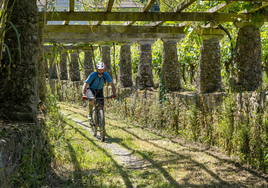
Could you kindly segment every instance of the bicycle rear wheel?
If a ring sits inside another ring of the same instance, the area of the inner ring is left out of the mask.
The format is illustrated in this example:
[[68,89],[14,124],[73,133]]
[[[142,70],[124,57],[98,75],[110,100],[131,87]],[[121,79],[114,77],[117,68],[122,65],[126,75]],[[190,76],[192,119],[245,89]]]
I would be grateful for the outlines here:
[[100,133],[101,141],[105,141],[105,132],[106,134],[105,125],[104,113],[102,109],[98,110],[99,112],[98,116],[99,120],[98,119],[98,124],[100,131]]

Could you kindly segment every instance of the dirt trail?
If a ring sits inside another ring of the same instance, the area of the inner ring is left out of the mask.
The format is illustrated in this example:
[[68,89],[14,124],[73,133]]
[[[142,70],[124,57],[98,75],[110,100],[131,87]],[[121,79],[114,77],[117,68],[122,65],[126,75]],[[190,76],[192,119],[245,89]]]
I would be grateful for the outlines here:
[[[111,150],[112,152],[116,157],[119,164],[124,165],[131,169],[131,168],[136,169],[142,168],[144,166],[150,164],[145,160],[143,160],[136,156],[132,154],[132,152],[124,148],[117,143],[114,143],[107,141],[103,143],[105,143],[105,147]],[[76,118],[71,118],[67,113],[66,115],[67,117],[71,119],[78,124],[84,127],[90,132],[91,132],[91,128],[87,125],[87,121],[82,121]],[[98,132],[97,139],[101,140]]]
[[[106,127],[107,133],[106,140],[102,145],[103,149],[111,152],[120,169],[124,170],[125,182],[125,186],[118,187],[267,187],[268,183],[268,176],[260,172],[252,170],[235,162],[229,157],[215,149],[209,149],[199,144],[194,144],[186,141],[180,138],[167,136],[157,131],[137,125],[127,120],[123,120],[111,114],[106,115]],[[80,111],[72,107],[65,106],[63,113],[82,127],[86,128],[90,131],[89,126],[87,126],[86,113],[84,109]],[[73,113],[83,114],[84,118],[72,117]],[[101,144],[101,141],[95,138],[96,141]]]

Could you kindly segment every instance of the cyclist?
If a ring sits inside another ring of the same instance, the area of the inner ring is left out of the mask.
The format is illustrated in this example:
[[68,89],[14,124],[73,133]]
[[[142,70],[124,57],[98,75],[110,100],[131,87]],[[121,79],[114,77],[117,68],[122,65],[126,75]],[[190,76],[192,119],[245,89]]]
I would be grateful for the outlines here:
[[[117,97],[116,96],[116,89],[112,79],[109,74],[105,72],[105,64],[102,62],[98,62],[96,65],[96,72],[91,73],[85,82],[83,86],[82,93],[83,94],[82,99],[85,100],[86,100],[87,96],[89,98],[91,98],[89,104],[89,113],[88,117],[91,121],[92,117],[92,115],[94,103],[95,99],[94,101],[95,96],[97,99],[98,97],[103,98],[103,87],[105,80],[111,85],[113,94],[113,98]],[[104,103],[104,99],[100,99],[100,101],[103,108]]]

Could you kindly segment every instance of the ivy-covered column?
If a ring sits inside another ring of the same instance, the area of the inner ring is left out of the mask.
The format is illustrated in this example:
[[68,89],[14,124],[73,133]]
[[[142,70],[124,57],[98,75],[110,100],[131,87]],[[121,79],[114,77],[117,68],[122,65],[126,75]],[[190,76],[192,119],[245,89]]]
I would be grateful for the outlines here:
[[[4,43],[8,46],[11,56],[11,60],[10,62],[8,53],[5,53],[1,64],[6,66],[0,66],[0,110],[1,118],[6,118],[9,120],[18,120],[38,123],[37,117],[38,91],[38,58],[39,54],[38,35],[38,16],[36,0],[21,0],[18,4],[13,1],[6,2],[7,3],[7,10],[11,10],[9,20],[11,22],[6,22],[5,26],[1,25],[6,29],[4,40]],[[16,27],[16,32],[12,27],[11,23]],[[18,44],[18,37],[17,32],[19,35],[20,41]]]
[[153,87],[154,83],[153,82],[153,75],[152,68],[153,70],[152,61],[152,55],[151,46],[154,42],[154,40],[146,40],[142,41],[138,41],[138,43],[140,46],[140,54],[138,70],[137,76],[138,84],[139,89],[144,89],[147,87]]
[[84,65],[83,80],[86,80],[91,73],[94,72],[93,61],[93,54],[92,50],[84,50]]
[[163,53],[162,58],[163,63],[162,72],[162,77],[165,86],[168,90],[173,91],[179,90],[181,86],[180,81],[180,65],[178,61],[177,50],[177,42],[179,42],[181,38],[173,39],[166,38],[162,38],[163,44]]
[[202,34],[203,40],[203,42],[200,48],[200,52],[199,63],[197,71],[196,84],[196,89],[198,93],[208,93],[213,92],[220,91],[222,87],[221,84],[221,68],[220,61],[221,57],[219,41],[223,38],[224,34],[223,30],[218,30],[210,28],[208,29],[204,29]]
[[60,80],[68,80],[68,76],[67,65],[67,59],[68,53],[66,52],[68,51],[62,50],[60,62],[60,73],[59,78],[60,76]]
[[49,62],[50,66],[49,68],[50,72],[50,79],[58,79],[57,69],[57,65],[55,57],[54,58],[53,54],[50,54]]
[[133,85],[132,76],[132,72],[131,55],[131,44],[133,43],[124,43],[122,42],[118,44],[121,46],[120,53],[120,61],[118,78],[119,86],[122,87],[129,87]]
[[70,80],[73,81],[81,81],[79,66],[79,64],[78,60],[79,56],[78,56],[77,52],[70,52],[71,56],[71,61],[69,65],[69,72]]
[[261,47],[260,28],[263,23],[259,24],[257,27],[251,23],[247,23],[235,22],[234,24],[239,30],[236,44],[235,53],[235,62],[237,66],[237,70],[235,75],[234,75],[236,83],[236,89],[242,91],[253,91],[257,89],[261,86],[262,80],[262,60]]
[[112,78],[113,78],[112,75],[111,63],[110,50],[110,46],[106,44],[99,45],[101,46],[101,55],[102,61],[106,66],[106,71],[111,77]]

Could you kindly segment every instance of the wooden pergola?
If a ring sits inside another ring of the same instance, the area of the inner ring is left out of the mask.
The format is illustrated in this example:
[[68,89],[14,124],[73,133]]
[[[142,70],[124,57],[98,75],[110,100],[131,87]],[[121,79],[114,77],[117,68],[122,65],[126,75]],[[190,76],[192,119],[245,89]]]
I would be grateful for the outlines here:
[[[186,0],[181,3],[171,12],[149,12],[150,9],[157,0],[148,0],[147,4],[138,12],[112,12],[112,8],[115,0],[108,0],[104,11],[100,12],[78,12],[74,11],[74,0],[70,0],[68,12],[43,12],[39,12],[39,17],[40,25],[45,27],[43,35],[44,42],[48,42],[52,39],[61,43],[81,43],[100,42],[135,41],[142,39],[173,37],[180,37],[181,34],[184,34],[184,27],[182,23],[180,26],[161,26],[164,22],[171,21],[178,21],[183,22],[187,21],[200,22],[209,22],[202,32],[214,34],[215,30],[212,31],[211,28],[225,22],[249,22],[254,16],[252,13],[268,5],[268,0],[249,0],[252,2],[260,2],[257,7],[250,11],[243,13],[221,13],[220,11],[229,7],[238,2],[238,0],[228,1],[217,5],[204,12],[187,12],[187,7],[188,7],[197,1],[195,0]],[[90,25],[69,25],[69,21],[94,21],[94,24]],[[103,25],[103,21],[124,21],[124,24],[116,25]],[[46,21],[64,21],[64,24],[60,25],[45,25]],[[132,25],[138,21],[148,21],[152,23],[141,26]],[[262,15],[263,21],[267,21],[266,16]]]

